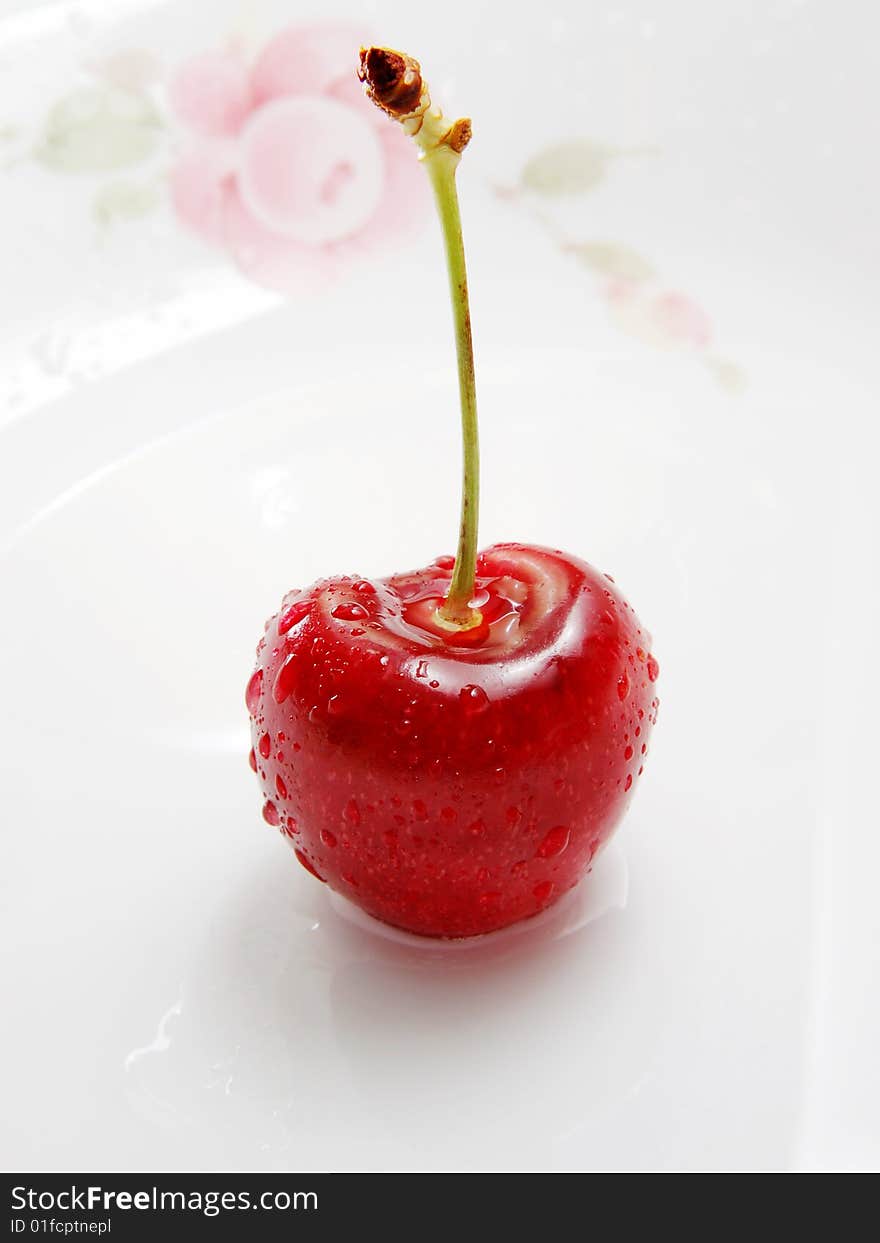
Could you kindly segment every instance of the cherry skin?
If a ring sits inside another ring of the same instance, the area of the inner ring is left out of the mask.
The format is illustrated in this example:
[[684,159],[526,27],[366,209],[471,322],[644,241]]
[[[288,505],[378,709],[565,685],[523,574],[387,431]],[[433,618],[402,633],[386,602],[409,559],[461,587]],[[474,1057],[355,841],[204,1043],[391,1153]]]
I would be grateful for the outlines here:
[[501,544],[480,553],[473,605],[482,616],[478,626],[452,633],[435,618],[449,587],[453,558],[441,558],[428,568],[375,581],[334,577],[287,596],[262,637],[246,695],[254,741],[250,759],[263,789],[263,819],[283,833],[304,868],[380,920],[420,935],[463,938],[501,928],[547,908],[580,880],[624,813],[640,776],[658,706],[654,685],[658,671],[648,635],[609,577],[562,552],[520,544]]

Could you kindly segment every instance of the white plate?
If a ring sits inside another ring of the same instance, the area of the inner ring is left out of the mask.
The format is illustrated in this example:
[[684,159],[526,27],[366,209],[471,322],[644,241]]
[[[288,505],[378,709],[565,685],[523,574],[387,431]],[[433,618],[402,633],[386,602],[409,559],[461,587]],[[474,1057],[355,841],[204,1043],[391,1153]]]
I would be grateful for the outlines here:
[[[237,277],[227,258],[180,234],[165,201],[65,269],[35,272],[22,321],[3,338],[16,395],[0,438],[0,683],[7,708],[0,745],[4,832],[2,955],[5,983],[3,1165],[19,1169],[585,1169],[870,1168],[878,1162],[877,839],[868,783],[877,679],[876,489],[870,483],[871,362],[858,351],[873,313],[868,282],[814,259],[824,294],[805,301],[803,265],[845,227],[841,250],[853,256],[868,238],[826,186],[804,207],[800,164],[782,172],[765,134],[739,132],[707,70],[719,21],[694,5],[667,27],[631,5],[589,27],[605,54],[630,67],[662,64],[663,107],[625,101],[615,124],[612,77],[595,97],[600,138],[662,149],[586,196],[496,195],[522,164],[469,54],[440,43],[433,58],[457,67],[453,93],[486,117],[486,154],[475,144],[462,180],[470,227],[485,472],[483,543],[513,537],[567,547],[615,575],[655,635],[662,709],[642,789],[625,824],[585,885],[548,918],[491,939],[453,948],[388,936],[328,897],[260,819],[242,693],[262,623],[287,588],[331,572],[391,573],[448,550],[457,519],[457,422],[442,274],[433,231],[337,273],[332,288],[287,301]],[[552,239],[580,222],[593,247],[617,219],[623,240],[701,285],[727,335],[710,347],[688,298],[645,320],[641,299],[667,296],[653,276],[624,305]],[[136,35],[183,54],[169,32],[180,5],[141,2],[113,22],[98,4],[74,6],[94,24],[80,36],[60,5],[14,13],[0,30],[61,60],[71,38],[126,46]],[[731,82],[787,38],[818,61],[824,15],[791,5],[750,31],[729,5],[731,32],[718,65]],[[740,159],[757,161],[749,207],[732,207],[708,174],[727,176],[689,110],[691,88],[672,71],[686,62],[700,67],[704,109]],[[6,212],[47,213],[52,192],[72,218],[102,175],[68,184],[27,164]],[[425,285],[417,318],[400,326],[362,295],[377,272]],[[574,5],[539,31],[565,57],[560,96],[579,101]],[[536,34],[524,10],[492,51],[492,73],[506,73]],[[801,119],[773,120],[771,82],[755,70],[756,109],[799,150]],[[197,51],[223,26],[207,13],[173,37]],[[780,199],[800,211],[800,234],[764,236]],[[785,55],[786,92],[795,113],[807,80]],[[743,263],[738,224],[755,239],[755,264]],[[22,266],[39,251],[26,229],[15,251]],[[403,25],[415,51],[430,37],[414,18]],[[97,293],[89,315],[74,303],[74,284]],[[126,278],[147,262],[154,281],[134,290]],[[394,26],[395,5],[379,5],[373,25]],[[713,202],[693,205],[701,168]]]

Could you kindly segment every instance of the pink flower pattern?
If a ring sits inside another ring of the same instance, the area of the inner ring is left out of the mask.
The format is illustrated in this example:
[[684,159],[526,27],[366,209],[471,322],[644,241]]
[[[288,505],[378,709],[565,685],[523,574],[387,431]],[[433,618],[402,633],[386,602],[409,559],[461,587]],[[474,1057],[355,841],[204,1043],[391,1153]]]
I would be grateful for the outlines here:
[[706,312],[688,296],[678,292],[664,290],[658,291],[640,281],[619,279],[609,282],[605,290],[607,305],[620,326],[631,334],[651,344],[672,348],[688,348],[703,350],[710,346],[712,338],[712,325]]
[[250,66],[236,48],[203,53],[180,67],[170,85],[171,108],[191,137],[171,171],[171,199],[181,222],[213,246],[226,250],[245,276],[264,286],[288,293],[314,290],[341,267],[422,222],[427,196],[424,178],[405,135],[365,100],[355,75],[356,51],[363,39],[362,32],[341,24],[294,25],[275,35]]

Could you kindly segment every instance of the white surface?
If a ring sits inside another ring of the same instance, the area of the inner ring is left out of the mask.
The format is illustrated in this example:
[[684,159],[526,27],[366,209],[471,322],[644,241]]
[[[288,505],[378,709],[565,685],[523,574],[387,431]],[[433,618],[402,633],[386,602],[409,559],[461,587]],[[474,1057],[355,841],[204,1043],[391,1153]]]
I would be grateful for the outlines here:
[[[557,226],[638,244],[710,308],[723,349],[748,375],[743,394],[722,391],[696,351],[660,350],[621,334],[591,285],[530,216],[499,203],[490,184],[510,182],[522,162],[474,56],[432,38],[431,62],[450,67],[450,100],[483,118],[462,182],[472,270],[485,466],[483,542],[516,537],[568,547],[615,575],[652,631],[661,666],[660,717],[640,798],[583,896],[589,920],[563,919],[460,952],[394,942],[343,918],[262,821],[247,752],[243,690],[260,626],[287,588],[329,572],[390,573],[449,550],[456,514],[455,385],[438,247],[432,230],[384,259],[387,274],[425,284],[418,323],[391,328],[361,301],[363,272],[342,273],[327,291],[292,303],[242,281],[225,258],[179,233],[166,209],[97,245],[74,245],[86,183],[53,181],[29,165],[14,176],[3,212],[16,301],[2,331],[10,418],[0,436],[0,661],[4,851],[1,944],[6,999],[1,1164],[31,1169],[557,1169],[872,1168],[880,1164],[876,886],[880,857],[871,784],[877,693],[877,495],[874,480],[877,170],[869,164],[867,64],[873,8],[802,3],[745,16],[738,5],[560,7],[535,29],[523,9],[501,33],[485,18],[493,74],[504,73],[536,38],[563,57],[545,115],[525,118],[525,151],[583,132],[570,117],[587,113],[590,137],[659,149],[582,200],[549,204]],[[165,38],[178,4],[131,4],[111,20],[96,3],[88,40]],[[32,6],[0,28],[62,62],[72,33],[63,6]],[[427,36],[404,6],[375,4],[372,25],[420,51]],[[193,51],[209,45],[219,4],[175,34]],[[389,372],[412,406],[389,410],[383,388]]]

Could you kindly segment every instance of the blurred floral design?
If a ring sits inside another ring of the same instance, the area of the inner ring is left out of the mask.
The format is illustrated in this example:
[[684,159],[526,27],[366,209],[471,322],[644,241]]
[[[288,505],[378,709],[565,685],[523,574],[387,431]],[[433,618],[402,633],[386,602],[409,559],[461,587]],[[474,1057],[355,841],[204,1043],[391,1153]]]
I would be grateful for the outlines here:
[[722,388],[733,395],[745,387],[745,374],[738,364],[713,352],[713,327],[707,312],[691,297],[666,284],[649,258],[628,244],[604,239],[574,240],[558,227],[553,211],[554,203],[587,193],[602,184],[619,158],[657,154],[653,148],[616,148],[586,138],[553,145],[533,155],[524,166],[516,185],[495,187],[499,199],[524,208],[552,239],[562,253],[572,258],[594,278],[611,319],[623,332],[654,347],[689,353],[704,364]]
[[615,161],[627,157],[657,154],[654,148],[646,147],[624,148],[611,146],[588,139],[576,139],[555,144],[541,150],[529,159],[522,170],[520,178],[521,187],[547,197],[559,198],[583,193],[593,189],[605,179]]
[[77,88],[54,103],[50,109],[34,152],[35,158],[52,171],[66,173],[103,173],[115,171],[144,162],[157,151],[162,135],[163,125],[157,108],[145,94],[119,88],[113,85],[96,84]]
[[226,251],[246,276],[267,287],[289,293],[322,283],[335,267],[397,235],[421,220],[426,196],[424,178],[399,128],[388,123],[364,98],[356,78],[352,52],[363,40],[363,32],[340,24],[294,25],[275,35],[250,64],[236,47],[202,53],[179,68],[169,85],[172,114],[189,131],[189,140],[170,173],[172,201],[179,220],[209,243]]
[[351,261],[424,222],[427,205],[426,181],[402,132],[366,101],[356,78],[356,51],[365,38],[363,30],[338,21],[292,25],[278,32],[251,58],[238,40],[196,55],[169,73],[151,52],[131,46],[81,64],[87,79],[54,101],[33,137],[0,128],[0,141],[11,145],[21,136],[25,145],[5,157],[2,167],[10,169],[32,159],[54,174],[90,176],[96,183],[92,214],[99,230],[149,214],[170,194],[172,208],[187,230],[229,255],[243,275],[265,287],[288,293],[313,290]]
[[53,101],[34,133],[17,127],[0,130],[0,139],[13,145],[0,167],[11,171],[33,160],[50,173],[91,179],[95,187],[91,215],[100,234],[116,224],[150,214],[164,198],[162,167],[169,132],[159,103],[161,64],[152,54],[136,49],[125,49],[107,57],[82,63],[87,79]]
[[[363,29],[344,22],[317,21],[289,25],[250,56],[239,38],[195,55],[169,73],[154,52],[129,46],[81,63],[86,78],[53,102],[35,132],[0,124],[1,168],[11,169],[32,160],[53,174],[84,175],[93,181],[92,216],[100,236],[119,224],[147,216],[168,200],[186,231],[228,256],[248,280],[285,294],[314,293],[353,262],[421,225],[427,214],[428,186],[404,134],[365,99],[356,78],[354,51],[366,40]],[[571,219],[570,205],[601,186],[622,162],[660,154],[651,146],[621,147],[584,137],[551,143],[527,159],[514,184],[494,187],[500,200],[527,213],[560,250],[591,277],[614,325],[650,346],[686,353],[700,361],[728,393],[742,390],[746,379],[740,365],[716,352],[712,321],[697,301],[668,282],[641,251],[620,240],[575,236],[558,221]]]

